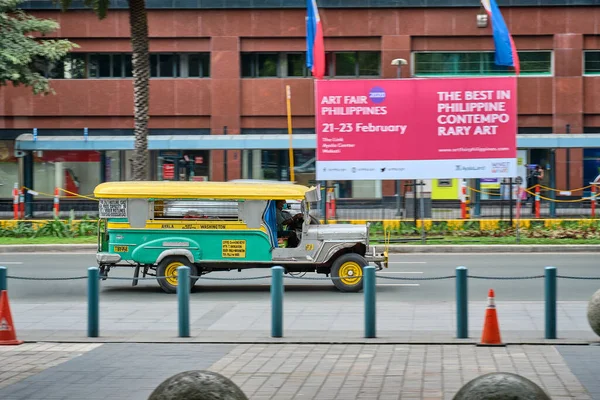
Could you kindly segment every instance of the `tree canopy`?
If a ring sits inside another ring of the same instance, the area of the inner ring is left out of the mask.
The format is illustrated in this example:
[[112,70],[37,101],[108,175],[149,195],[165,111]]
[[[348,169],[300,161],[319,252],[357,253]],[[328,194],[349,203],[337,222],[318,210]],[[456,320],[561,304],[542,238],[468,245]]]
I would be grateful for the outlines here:
[[15,86],[24,85],[32,88],[34,94],[46,94],[53,93],[47,78],[41,74],[35,64],[59,61],[68,54],[71,49],[78,46],[70,41],[62,39],[55,40],[43,39],[45,35],[53,32],[60,27],[56,21],[45,19],[39,19],[27,14],[17,7],[23,0],[0,0],[0,87],[11,83]]

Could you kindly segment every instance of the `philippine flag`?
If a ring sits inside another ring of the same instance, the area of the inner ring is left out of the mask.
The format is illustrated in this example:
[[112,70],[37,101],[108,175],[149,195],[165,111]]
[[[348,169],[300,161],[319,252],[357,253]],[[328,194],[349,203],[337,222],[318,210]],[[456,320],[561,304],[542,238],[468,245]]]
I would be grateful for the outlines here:
[[313,76],[318,79],[323,79],[325,72],[325,56],[323,32],[321,21],[318,11],[316,0],[307,0],[307,15],[306,19],[307,37],[306,35],[307,43],[306,65],[311,71]]
[[481,0],[482,5],[488,14],[491,21],[493,35],[495,46],[495,63],[498,65],[514,67],[517,75],[520,73],[520,64],[517,51],[512,37],[509,32],[498,6],[495,0]]

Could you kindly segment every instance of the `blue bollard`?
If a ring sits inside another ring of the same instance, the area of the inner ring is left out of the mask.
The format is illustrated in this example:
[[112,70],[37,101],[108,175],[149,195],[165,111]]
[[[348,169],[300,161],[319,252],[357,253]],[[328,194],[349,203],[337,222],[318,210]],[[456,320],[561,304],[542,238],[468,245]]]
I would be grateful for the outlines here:
[[545,339],[556,339],[557,331],[556,325],[557,323],[556,310],[557,292],[557,271],[555,267],[546,267],[545,270]]
[[99,337],[99,267],[90,267],[88,270],[88,337]]
[[376,338],[376,284],[375,267],[371,266],[367,266],[363,268],[364,290],[365,326],[365,338]]
[[272,268],[271,297],[271,337],[283,337],[283,302],[284,290],[283,277],[284,267],[276,266]]
[[468,269],[463,266],[456,268],[456,310],[457,338],[462,339],[468,338],[468,277]]
[[186,266],[181,266],[177,268],[177,287],[178,309],[178,315],[179,337],[190,337],[190,319],[189,315],[190,287],[190,268]]
[[0,292],[3,290],[7,290],[7,271],[6,267],[2,266],[0,266]]

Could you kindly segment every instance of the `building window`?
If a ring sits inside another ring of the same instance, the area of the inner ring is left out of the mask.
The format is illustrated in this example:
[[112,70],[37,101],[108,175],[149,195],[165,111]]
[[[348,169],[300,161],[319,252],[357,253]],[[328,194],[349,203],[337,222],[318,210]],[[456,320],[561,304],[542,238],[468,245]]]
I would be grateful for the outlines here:
[[[511,67],[499,66],[494,63],[494,52],[414,52],[414,75],[419,76],[442,75],[507,75],[514,74],[514,69]],[[523,51],[518,53],[521,67],[521,74],[538,75],[552,75],[552,51]]]
[[306,57],[305,53],[286,53],[287,71],[287,77],[305,77],[309,76],[309,72],[306,66]]
[[[118,78],[129,78],[133,77],[132,68],[132,53],[71,53],[61,60],[54,62],[47,62],[36,59],[33,63],[33,68],[42,75],[51,79]],[[150,55],[150,61],[151,77],[201,78],[210,76],[210,53],[188,53],[170,54],[156,53]]]
[[345,77],[380,76],[380,52],[335,52],[333,53],[329,53],[326,58],[329,72],[328,76]]
[[197,54],[191,54],[187,55],[188,59],[187,66],[188,64],[188,77],[210,77],[210,55],[207,53],[199,53]]
[[600,51],[584,51],[584,74],[600,74]]
[[62,59],[57,61],[50,62],[41,60],[35,60],[33,63],[34,70],[46,78],[55,79],[82,79],[86,77],[86,58],[85,54],[77,53],[71,53]]
[[279,53],[242,53],[241,60],[242,77],[248,78],[267,77],[279,77]]
[[132,56],[129,54],[88,54],[89,78],[123,78],[132,76],[131,65],[131,60]]
[[[306,66],[306,55],[303,51],[302,53],[241,53],[241,73],[243,78],[274,77],[307,77],[312,76],[311,72]],[[369,52],[338,52],[326,53],[326,75],[338,77],[347,77],[380,76],[380,62],[381,58],[379,52]]]

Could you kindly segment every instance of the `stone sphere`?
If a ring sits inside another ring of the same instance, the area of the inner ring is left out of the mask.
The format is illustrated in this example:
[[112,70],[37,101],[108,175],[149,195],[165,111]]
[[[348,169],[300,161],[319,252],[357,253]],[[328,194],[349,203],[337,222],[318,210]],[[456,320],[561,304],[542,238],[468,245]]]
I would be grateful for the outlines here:
[[587,316],[589,324],[593,331],[600,337],[600,289],[593,294],[593,295],[588,305]]
[[177,374],[165,380],[153,391],[148,400],[249,400],[238,386],[229,379],[215,372],[195,370],[197,371],[188,371]]
[[539,386],[530,380],[517,374],[500,372],[496,372],[480,376],[466,383],[457,393],[452,400],[552,400]]

